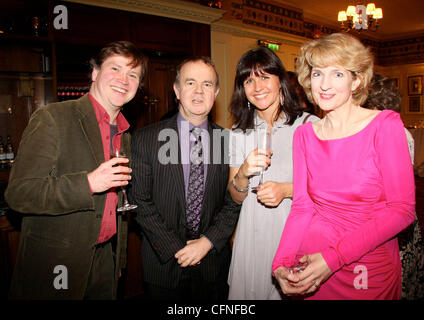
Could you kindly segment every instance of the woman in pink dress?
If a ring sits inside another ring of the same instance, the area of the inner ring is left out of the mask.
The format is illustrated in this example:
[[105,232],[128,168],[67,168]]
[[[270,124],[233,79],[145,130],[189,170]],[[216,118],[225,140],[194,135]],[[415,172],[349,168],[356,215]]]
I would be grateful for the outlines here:
[[[414,221],[415,201],[414,177],[403,125],[399,115],[392,111],[369,110],[361,107],[367,97],[368,87],[373,71],[373,58],[369,50],[363,46],[359,40],[346,34],[334,34],[309,42],[302,47],[297,66],[298,78],[309,99],[317,104],[327,114],[322,120],[300,126],[295,132],[293,144],[294,178],[294,195],[292,207],[273,262],[273,273],[286,295],[300,295],[307,299],[399,299],[401,287],[401,266],[396,235]],[[300,262],[308,264],[301,272],[293,272],[291,268],[300,256]]]

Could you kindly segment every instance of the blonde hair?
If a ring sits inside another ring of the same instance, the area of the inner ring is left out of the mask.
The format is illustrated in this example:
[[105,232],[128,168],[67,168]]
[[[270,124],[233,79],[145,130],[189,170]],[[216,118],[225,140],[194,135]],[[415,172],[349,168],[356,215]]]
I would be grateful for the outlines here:
[[332,65],[339,65],[352,73],[354,79],[359,78],[361,81],[358,87],[352,93],[352,99],[355,104],[361,105],[366,101],[368,94],[368,89],[373,73],[374,58],[369,48],[365,47],[359,40],[352,36],[340,33],[336,33],[314,40],[308,42],[301,47],[301,53],[296,62],[296,70],[299,82],[302,86],[309,100],[314,103],[311,91],[311,71],[313,67],[326,67]]

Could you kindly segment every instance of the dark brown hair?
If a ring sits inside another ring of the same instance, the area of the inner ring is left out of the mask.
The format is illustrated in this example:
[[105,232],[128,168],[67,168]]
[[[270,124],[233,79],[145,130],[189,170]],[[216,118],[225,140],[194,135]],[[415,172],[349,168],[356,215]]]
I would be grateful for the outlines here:
[[[103,63],[106,59],[113,55],[119,55],[131,58],[132,60],[130,66],[134,68],[140,66],[141,66],[141,75],[140,79],[142,80],[146,74],[148,58],[132,43],[128,41],[116,41],[110,43],[101,49],[96,57],[91,59],[90,62],[91,67],[94,68],[99,69]],[[142,81],[140,81],[141,86]]]
[[285,69],[281,61],[276,54],[267,48],[262,47],[250,50],[241,57],[237,65],[236,74],[234,84],[234,89],[230,105],[230,111],[235,120],[235,127],[244,130],[253,128],[254,122],[254,108],[248,108],[248,101],[244,89],[244,82],[250,75],[252,71],[258,76],[264,72],[275,75],[279,78],[281,90],[284,100],[284,104],[279,107],[275,120],[284,112],[287,117],[286,124],[292,125],[298,117],[302,115],[303,111],[296,93],[289,80]]
[[394,80],[379,74],[374,74],[373,78],[372,78],[368,97],[363,107],[369,109],[388,110],[392,110],[399,113],[401,108],[401,100],[402,96],[400,91],[394,82]]
[[299,84],[296,73],[292,71],[287,72],[289,80],[295,91],[297,95],[304,110],[305,111],[311,114],[315,115],[315,111],[314,104],[309,101],[304,91],[302,86]]

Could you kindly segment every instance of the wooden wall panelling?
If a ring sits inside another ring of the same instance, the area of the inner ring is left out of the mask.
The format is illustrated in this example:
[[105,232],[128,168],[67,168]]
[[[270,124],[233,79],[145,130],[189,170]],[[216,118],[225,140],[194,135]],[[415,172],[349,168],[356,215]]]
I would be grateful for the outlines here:
[[66,42],[76,44],[97,45],[102,46],[112,41],[121,40],[130,40],[130,24],[129,13],[125,11],[109,9],[66,2],[58,2],[56,3],[65,5],[68,10],[68,29],[57,29],[53,28],[53,33],[54,41],[59,42]]
[[6,43],[8,44],[2,43],[0,46],[0,71],[23,72],[41,72],[40,63],[40,53],[32,49],[25,45],[14,44]]
[[151,60],[149,67],[149,94],[151,98],[150,106],[154,108],[154,122],[159,121],[162,116],[176,107],[175,96],[173,87],[176,71],[176,66],[180,61],[169,61]]
[[191,30],[193,26],[193,23],[184,21],[180,21],[173,19],[140,14],[133,14],[132,17],[133,24],[131,37],[133,42],[138,46],[146,50],[170,52],[181,54],[190,54],[192,50],[191,41]]
[[191,53],[192,55],[203,56],[211,56],[211,38],[210,33],[211,35],[210,25],[202,24],[197,24],[191,28],[192,34],[191,38],[192,40],[191,44],[192,48]]

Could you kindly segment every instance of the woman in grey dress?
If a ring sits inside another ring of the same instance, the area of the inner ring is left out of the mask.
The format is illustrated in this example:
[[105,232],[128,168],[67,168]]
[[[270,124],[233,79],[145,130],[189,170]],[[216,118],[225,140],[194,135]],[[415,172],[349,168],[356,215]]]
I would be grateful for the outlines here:
[[[284,299],[273,281],[271,266],[291,205],[292,189],[292,140],[295,129],[307,120],[317,120],[318,118],[303,112],[299,99],[289,81],[286,71],[278,57],[270,49],[258,48],[247,52],[243,55],[237,65],[234,89],[230,109],[235,121],[231,134],[229,190],[234,201],[243,203],[233,245],[232,258],[228,281],[230,287],[229,300]],[[258,149],[255,142],[261,129],[272,136],[272,145],[271,150]],[[250,186],[257,186],[259,182],[259,172],[264,168],[264,182],[254,193]]]

